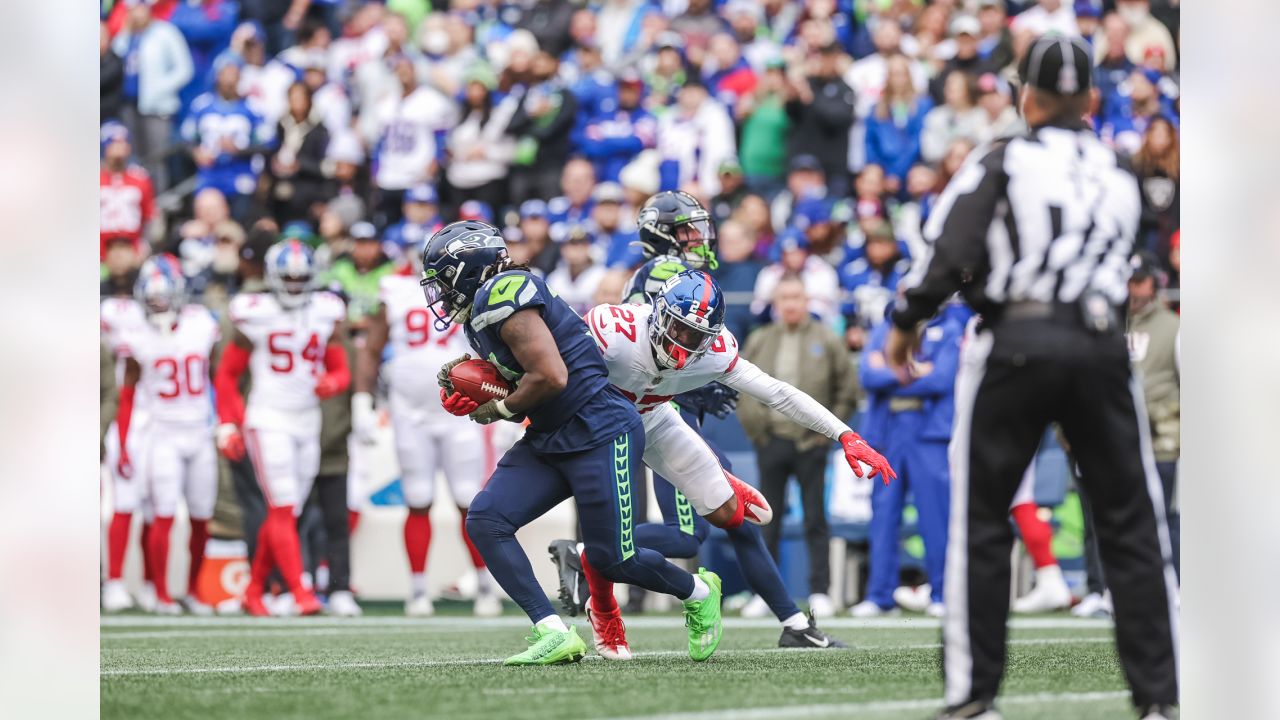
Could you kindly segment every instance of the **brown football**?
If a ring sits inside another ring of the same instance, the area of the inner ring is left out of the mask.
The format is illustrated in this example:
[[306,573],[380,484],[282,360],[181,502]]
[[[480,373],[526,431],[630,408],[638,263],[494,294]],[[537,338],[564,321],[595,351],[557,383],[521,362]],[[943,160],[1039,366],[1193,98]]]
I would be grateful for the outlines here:
[[471,359],[455,365],[450,371],[449,378],[453,388],[481,405],[493,399],[505,399],[513,390],[512,386],[503,378],[495,366],[485,359]]

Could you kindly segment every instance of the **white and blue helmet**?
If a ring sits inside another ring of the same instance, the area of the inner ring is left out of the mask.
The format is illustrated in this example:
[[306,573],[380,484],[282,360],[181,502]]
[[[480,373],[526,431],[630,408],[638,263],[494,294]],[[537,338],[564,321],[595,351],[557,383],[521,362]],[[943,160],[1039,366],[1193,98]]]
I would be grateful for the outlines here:
[[287,239],[270,247],[265,256],[266,283],[284,308],[297,308],[307,303],[313,286],[314,260],[312,250],[298,239]]
[[160,254],[148,258],[142,265],[134,285],[134,298],[143,307],[148,320],[161,329],[168,329],[176,322],[177,316],[186,299],[185,280],[178,262],[174,256],[169,254]]
[[649,319],[649,334],[655,357],[659,364],[669,369],[681,369],[707,352],[723,329],[726,310],[722,292],[712,277],[702,270],[688,270],[671,277],[653,298],[653,309]]

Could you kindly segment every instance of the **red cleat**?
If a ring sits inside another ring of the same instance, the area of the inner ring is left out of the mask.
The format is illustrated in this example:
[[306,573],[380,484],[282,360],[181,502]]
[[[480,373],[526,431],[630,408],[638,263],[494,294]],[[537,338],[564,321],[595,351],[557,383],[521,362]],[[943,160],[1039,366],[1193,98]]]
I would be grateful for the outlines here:
[[773,512],[770,506],[761,493],[755,488],[747,484],[725,470],[725,475],[729,482],[739,503],[742,507],[744,519],[756,525],[766,525],[772,520]]
[[251,616],[258,617],[268,617],[271,615],[264,603],[262,594],[246,594],[242,602],[242,607],[245,613]]
[[300,594],[295,594],[295,604],[299,615],[304,616],[315,615],[323,613],[324,607],[312,592],[304,592]]
[[613,660],[631,660],[632,656],[626,637],[624,624],[621,618],[620,610],[615,608],[614,612],[607,614],[602,614],[595,611],[588,602],[587,617],[592,629],[594,646],[598,654],[606,659]]

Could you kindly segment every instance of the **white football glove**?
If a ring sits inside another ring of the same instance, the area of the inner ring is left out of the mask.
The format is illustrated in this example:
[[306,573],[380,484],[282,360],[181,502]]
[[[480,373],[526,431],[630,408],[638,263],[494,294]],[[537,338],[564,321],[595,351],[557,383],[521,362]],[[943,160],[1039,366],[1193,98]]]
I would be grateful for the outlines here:
[[373,406],[373,399],[370,393],[360,392],[352,395],[352,429],[357,441],[366,445],[374,445],[378,424],[378,416]]

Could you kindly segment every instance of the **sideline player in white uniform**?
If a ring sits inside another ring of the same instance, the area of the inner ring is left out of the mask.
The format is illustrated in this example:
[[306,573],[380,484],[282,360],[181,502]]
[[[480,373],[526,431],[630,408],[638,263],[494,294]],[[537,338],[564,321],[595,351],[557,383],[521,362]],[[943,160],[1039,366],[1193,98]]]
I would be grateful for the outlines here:
[[[154,591],[150,583],[151,576],[146,545],[150,527],[150,508],[145,502],[145,491],[140,475],[141,467],[135,466],[131,459],[145,460],[137,436],[129,437],[126,452],[122,452],[120,429],[118,419],[109,425],[105,439],[105,463],[111,480],[113,513],[106,538],[107,558],[107,577],[102,589],[102,607],[105,612],[118,612],[135,606],[123,582],[124,564],[134,513],[143,508],[145,514],[141,541],[143,556],[145,586],[138,603],[145,610],[154,610]],[[116,386],[123,386],[124,360],[129,351],[123,339],[128,331],[146,324],[145,315],[140,305],[131,297],[108,297],[101,302],[100,323],[102,338],[115,360]],[[133,422],[145,420],[145,408],[135,408],[131,414]],[[121,470],[131,471],[126,477]]]
[[[679,489],[698,513],[705,516],[724,492],[722,480],[726,475],[714,453],[695,430],[685,423],[669,402],[676,396],[716,381],[749,396],[810,429],[839,442],[854,473],[861,478],[865,472],[881,476],[886,484],[896,475],[885,459],[842,421],[814,399],[790,385],[772,377],[739,356],[737,340],[724,326],[724,303],[721,291],[708,273],[691,269],[671,277],[654,297],[652,304],[602,305],[591,310],[585,319],[608,365],[610,382],[635,403],[643,419],[646,439],[644,463]],[[601,655],[631,656],[619,624],[615,625],[617,606],[601,608],[593,591],[592,631],[607,627],[610,647]]]
[[[341,393],[350,385],[350,372],[340,339],[344,330],[345,305],[334,293],[311,290],[314,265],[311,249],[293,238],[270,247],[265,258],[266,279],[271,292],[236,295],[228,310],[236,333],[223,352],[215,379],[219,420],[217,436],[219,450],[230,459],[241,459],[247,450],[269,509],[260,531],[243,608],[251,615],[269,615],[262,599],[264,584],[273,566],[279,568],[301,615],[316,614],[323,609],[313,592],[303,584],[300,544],[295,520],[307,498],[319,468],[320,400]],[[239,378],[249,368],[253,379],[247,407],[238,389]]]
[[493,591],[492,577],[465,530],[466,509],[487,478],[486,439],[482,426],[447,413],[439,404],[436,374],[441,366],[470,350],[461,325],[456,323],[443,332],[437,331],[417,277],[390,275],[381,279],[379,291],[380,307],[372,314],[364,345],[358,353],[352,409],[353,431],[359,441],[371,443],[377,419],[373,406],[373,396],[384,349],[390,344],[390,358],[385,367],[389,405],[404,496],[409,509],[404,528],[404,541],[411,572],[411,593],[404,610],[409,616],[429,616],[435,612],[428,590],[426,567],[432,533],[429,513],[434,499],[437,471],[442,469],[462,518],[462,536],[480,580],[473,611],[479,616],[501,615],[501,601]]
[[[184,305],[185,283],[176,259],[166,254],[149,259],[141,268],[134,295],[144,310],[147,322],[126,327],[118,338],[125,351],[117,425],[121,451],[118,471],[125,476],[136,476],[144,484],[155,519],[146,539],[147,557],[156,591],[156,613],[174,615],[182,613],[182,607],[171,599],[167,579],[170,535],[180,496],[185,498],[191,525],[189,572],[185,605],[196,614],[212,614],[212,609],[198,601],[194,587],[202,561],[217,492],[217,462],[211,435],[210,354],[220,335],[218,323],[208,309],[196,304]],[[143,461],[138,468],[132,468],[130,447]],[[134,422],[134,407],[146,408],[145,416]]]

